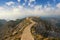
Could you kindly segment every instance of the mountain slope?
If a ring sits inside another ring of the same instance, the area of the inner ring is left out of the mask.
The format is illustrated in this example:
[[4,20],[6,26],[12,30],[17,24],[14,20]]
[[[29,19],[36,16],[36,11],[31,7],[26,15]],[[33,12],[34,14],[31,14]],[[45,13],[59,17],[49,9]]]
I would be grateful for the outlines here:
[[[60,40],[57,38],[60,38],[60,32],[58,31],[56,31],[56,29],[59,30],[54,26],[56,25],[52,26],[54,25],[50,25],[52,24],[48,22],[49,21],[43,20],[39,17],[28,17],[23,19],[21,20],[23,21],[12,21],[8,22],[5,26],[4,24],[5,28],[6,29],[3,29],[2,33],[3,31],[3,36],[0,37],[1,39],[2,40],[51,40],[49,39],[54,40],[52,39],[56,40]],[[5,31],[7,32],[4,32]],[[1,33],[1,35],[2,35],[2,34]]]

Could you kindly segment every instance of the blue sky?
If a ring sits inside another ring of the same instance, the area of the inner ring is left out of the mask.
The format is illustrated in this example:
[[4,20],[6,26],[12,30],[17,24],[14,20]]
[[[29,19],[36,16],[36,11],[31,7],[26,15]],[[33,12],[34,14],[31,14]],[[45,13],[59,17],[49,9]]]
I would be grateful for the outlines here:
[[[34,5],[47,5],[47,3],[51,4],[51,6],[54,6],[58,3],[60,3],[60,0],[54,0],[56,1],[52,0],[35,0],[36,4]],[[4,3],[11,1],[15,2],[16,5],[18,2],[17,0],[0,0],[0,6],[2,6],[6,4]],[[21,6],[25,1],[23,0],[21,0],[20,2]],[[26,1],[29,1],[25,3],[27,3],[30,1],[28,0]],[[34,2],[31,3],[34,4]]]
[[60,0],[0,0],[0,19],[14,20],[20,18],[30,16],[60,16]]

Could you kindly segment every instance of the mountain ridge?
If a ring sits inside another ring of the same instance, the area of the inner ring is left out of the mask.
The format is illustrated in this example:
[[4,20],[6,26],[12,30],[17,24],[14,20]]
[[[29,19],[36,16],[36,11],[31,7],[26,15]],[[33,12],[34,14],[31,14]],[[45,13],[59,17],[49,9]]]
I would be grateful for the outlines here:
[[[34,40],[36,39],[36,40],[38,40],[36,37],[37,35],[41,36],[42,38],[50,38],[50,37],[56,38],[57,37],[59,38],[60,36],[56,36],[60,34],[59,32],[56,32],[56,30],[55,31],[56,27],[53,26],[48,22],[47,21],[43,20],[40,17],[27,17],[21,20],[23,20],[16,25],[15,27],[12,28],[12,30],[11,29],[7,29],[11,31],[8,35],[6,34],[6,35],[4,33],[5,37],[3,38],[3,40],[7,39],[6,40],[16,40],[17,39],[17,40],[21,40],[21,36],[22,36],[24,29],[32,23],[30,22],[31,19],[33,21],[37,23],[31,27],[30,31],[31,30],[31,33],[34,38]],[[9,25],[8,27],[10,28],[9,26],[11,26]],[[33,35],[36,35],[36,36]],[[39,40],[40,40],[40,37]],[[52,33],[52,32],[54,32]],[[53,34],[51,35],[51,34]],[[14,24],[14,23],[13,24]],[[34,31],[33,31],[34,30]],[[28,38],[27,39],[28,39]]]

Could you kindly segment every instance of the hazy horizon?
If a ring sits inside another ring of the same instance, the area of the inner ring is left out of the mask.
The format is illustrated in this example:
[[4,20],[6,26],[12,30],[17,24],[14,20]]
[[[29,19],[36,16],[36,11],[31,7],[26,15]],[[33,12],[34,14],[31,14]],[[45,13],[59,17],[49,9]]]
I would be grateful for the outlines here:
[[46,17],[51,16],[59,16],[60,14],[60,0],[42,0],[44,1],[40,0],[0,0],[0,19],[13,20],[20,18],[22,18],[30,16],[48,16]]

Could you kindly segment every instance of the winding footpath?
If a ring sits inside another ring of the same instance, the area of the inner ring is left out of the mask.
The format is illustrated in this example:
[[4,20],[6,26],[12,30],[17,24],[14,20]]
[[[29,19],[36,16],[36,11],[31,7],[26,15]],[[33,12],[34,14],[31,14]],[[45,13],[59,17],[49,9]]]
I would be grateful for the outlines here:
[[35,23],[35,22],[30,19],[30,20],[32,23],[25,28],[21,37],[21,40],[34,40],[33,36],[32,35],[30,30],[31,28]]

